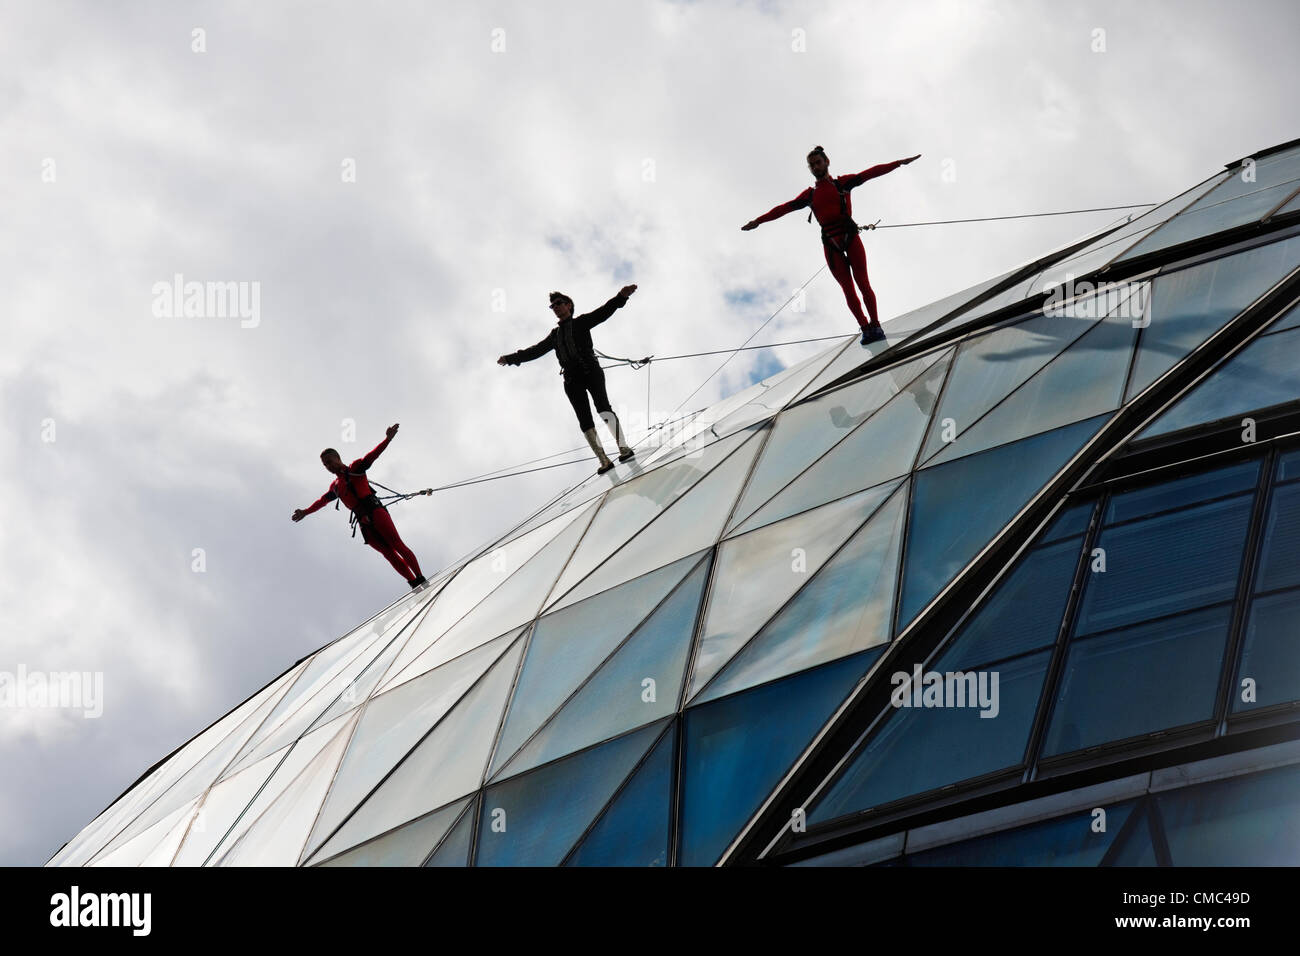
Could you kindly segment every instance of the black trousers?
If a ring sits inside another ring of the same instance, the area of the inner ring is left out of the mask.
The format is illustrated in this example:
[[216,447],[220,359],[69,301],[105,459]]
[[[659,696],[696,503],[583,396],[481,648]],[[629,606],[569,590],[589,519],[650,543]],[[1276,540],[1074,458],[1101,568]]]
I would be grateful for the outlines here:
[[603,371],[597,367],[568,371],[564,376],[564,389],[577,417],[580,428],[584,432],[595,427],[591,408],[588,399],[588,392],[597,412],[607,412],[612,410],[607,396]]

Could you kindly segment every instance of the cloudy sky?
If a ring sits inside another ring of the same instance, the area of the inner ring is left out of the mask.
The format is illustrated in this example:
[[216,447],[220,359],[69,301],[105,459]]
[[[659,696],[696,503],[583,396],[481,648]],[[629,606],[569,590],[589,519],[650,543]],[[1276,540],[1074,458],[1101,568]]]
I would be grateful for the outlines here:
[[[103,715],[34,707],[0,709],[0,864],[41,864],[149,766],[290,665],[389,603],[406,585],[328,509],[295,526],[288,515],[326,490],[320,447],[360,456],[396,421],[403,428],[373,474],[397,489],[442,484],[582,446],[552,360],[502,370],[495,356],[541,339],[551,323],[545,294],[558,287],[590,309],[631,281],[640,291],[596,336],[609,354],[666,355],[737,346],[822,264],[817,232],[800,214],[743,234],[738,226],[808,185],[803,154],[822,143],[837,174],[921,152],[921,160],[855,192],[858,221],[908,222],[1163,201],[1236,158],[1294,137],[1297,13],[1293,4],[944,2],[169,3],[0,2],[0,410],[0,672],[102,672]],[[867,259],[885,320],[1005,270],[1115,218],[1104,214],[869,233]],[[442,493],[394,508],[397,525],[429,573],[480,546],[591,469],[584,463]],[[257,315],[159,316],[154,286],[183,280],[257,284]],[[806,312],[784,312],[761,333],[764,343],[853,331],[837,286],[823,273],[809,288]],[[809,354],[798,346],[743,353],[690,401],[697,408]],[[718,365],[707,357],[651,367],[649,417],[661,420]],[[646,428],[647,372],[613,369],[607,381],[634,438]]]

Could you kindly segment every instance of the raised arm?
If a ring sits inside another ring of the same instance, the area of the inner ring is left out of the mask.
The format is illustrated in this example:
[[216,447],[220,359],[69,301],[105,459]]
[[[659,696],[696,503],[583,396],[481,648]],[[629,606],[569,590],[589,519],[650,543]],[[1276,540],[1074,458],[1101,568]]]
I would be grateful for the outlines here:
[[875,165],[859,173],[843,177],[841,183],[845,188],[852,189],[871,179],[884,175],[919,158],[920,154],[888,163]]
[[392,424],[386,431],[386,437],[373,449],[359,460],[360,470],[365,470],[369,468],[377,458],[387,447],[399,429],[399,424]]
[[531,361],[540,357],[553,349],[555,344],[554,333],[548,333],[546,338],[532,346],[500,356],[497,361],[501,365],[518,365],[524,362]]
[[629,296],[636,291],[636,285],[629,285],[624,287],[613,297],[603,305],[592,311],[574,319],[588,330],[610,318],[616,310],[626,304]]
[[292,516],[292,521],[297,522],[306,516],[311,514],[317,511],[336,498],[337,496],[333,490],[329,490],[316,501],[307,508],[295,510]]
[[779,205],[741,227],[743,231],[751,230],[763,223],[769,222],[806,207],[811,203],[812,189],[807,189],[794,199],[788,202]]

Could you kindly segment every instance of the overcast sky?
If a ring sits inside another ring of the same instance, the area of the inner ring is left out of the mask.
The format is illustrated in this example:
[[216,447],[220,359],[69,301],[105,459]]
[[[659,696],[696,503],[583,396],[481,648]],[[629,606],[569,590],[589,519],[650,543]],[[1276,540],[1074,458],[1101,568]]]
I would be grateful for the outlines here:
[[[632,281],[640,291],[595,337],[613,355],[673,354],[737,346],[823,263],[816,230],[798,214],[743,234],[738,226],[809,185],[803,154],[819,142],[837,174],[921,152],[922,159],[854,192],[857,220],[897,223],[1164,201],[1236,158],[1295,137],[1298,16],[1293,3],[662,2],[428,3],[66,3],[0,2],[0,454],[0,672],[102,671],[103,716],[40,708],[0,709],[0,864],[41,864],[153,763],[284,670],[394,599],[406,586],[331,507],[294,526],[288,516],[328,487],[317,452],[333,444],[349,459],[369,450],[393,421],[403,428],[373,474],[400,490],[445,483],[583,445],[551,358],[503,370],[495,356],[539,340],[551,325],[546,293],[561,288],[584,312]],[[868,263],[884,320],[1000,273],[1115,218],[1106,214],[868,233]],[[405,502],[393,518],[429,574],[508,528],[592,467],[585,463]],[[156,315],[154,285],[185,281],[258,283],[257,318]],[[840,291],[825,273],[809,287],[807,311],[780,313],[759,342],[853,332]],[[809,354],[807,346],[743,353],[690,402],[697,408]],[[651,367],[650,417],[663,418],[718,365],[709,357]],[[609,371],[609,392],[635,439],[645,429],[646,371]]]

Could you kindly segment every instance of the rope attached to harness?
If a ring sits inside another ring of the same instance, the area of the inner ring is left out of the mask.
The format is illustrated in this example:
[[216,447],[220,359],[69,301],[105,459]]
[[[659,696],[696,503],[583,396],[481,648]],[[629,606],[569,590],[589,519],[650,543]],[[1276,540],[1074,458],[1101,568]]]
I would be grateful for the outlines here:
[[[367,516],[378,507],[387,508],[389,504],[420,496],[430,495],[434,494],[434,489],[430,488],[410,493],[404,493],[398,492],[368,477],[369,484],[380,488],[389,493],[385,495],[371,494],[377,504],[366,511]],[[360,520],[357,512],[350,510],[349,523],[352,538],[354,539]],[[335,511],[340,508],[340,500],[335,501]]]

